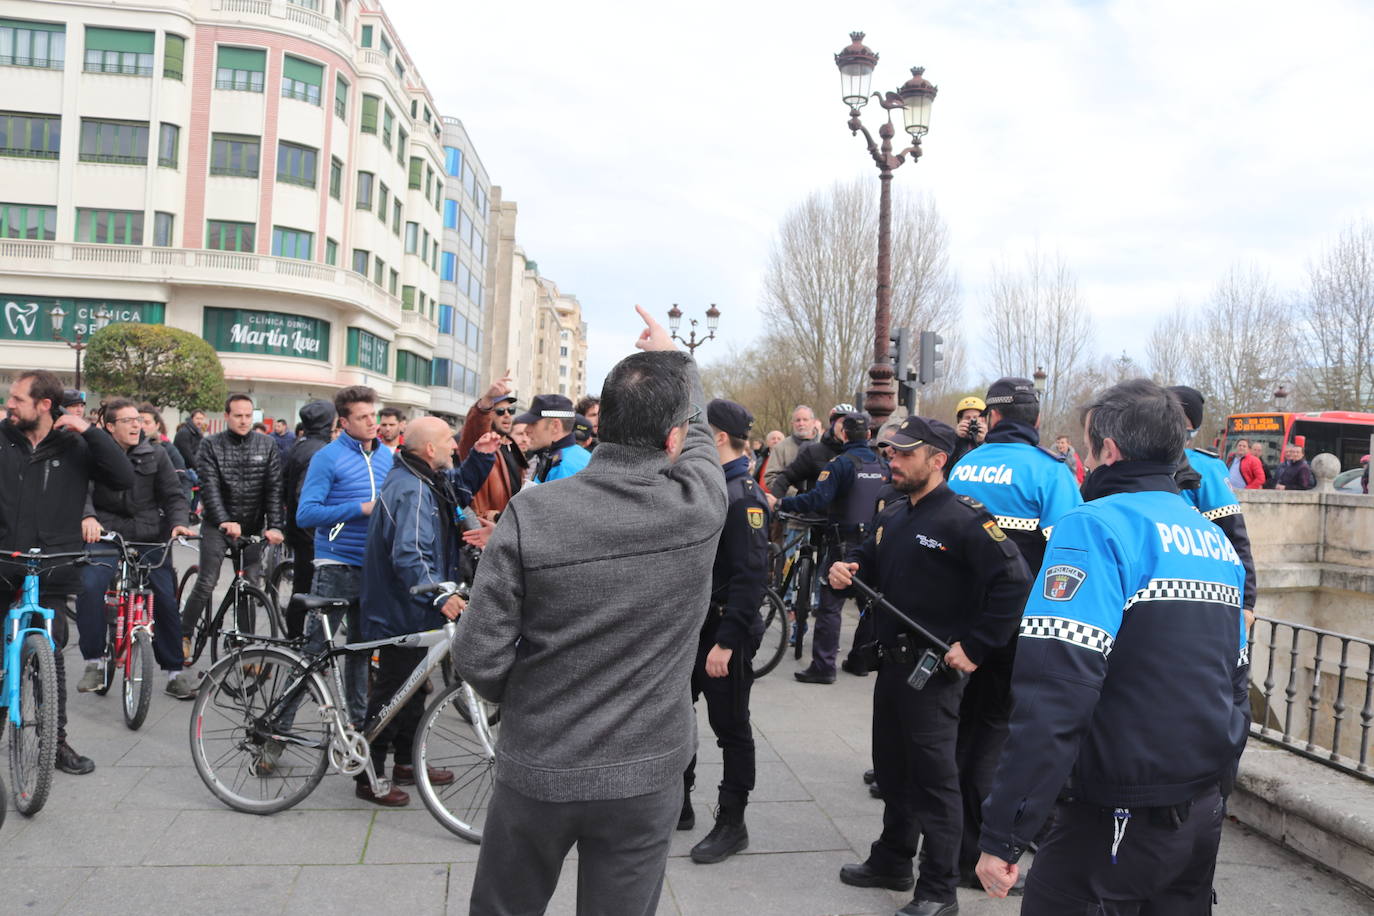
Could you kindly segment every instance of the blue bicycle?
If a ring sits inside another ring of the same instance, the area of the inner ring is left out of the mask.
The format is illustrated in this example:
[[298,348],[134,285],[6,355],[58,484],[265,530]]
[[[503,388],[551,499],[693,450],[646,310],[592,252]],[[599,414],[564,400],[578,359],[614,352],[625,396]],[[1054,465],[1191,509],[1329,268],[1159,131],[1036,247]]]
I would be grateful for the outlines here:
[[9,734],[9,762],[16,810],[27,817],[42,809],[49,795],[57,743],[57,678],[51,629],[54,612],[39,605],[39,572],[52,568],[51,561],[85,562],[85,552],[44,554],[35,549],[27,552],[14,552],[0,560],[24,566],[25,574],[20,600],[6,615],[3,652],[0,656],[0,706],[5,707]]

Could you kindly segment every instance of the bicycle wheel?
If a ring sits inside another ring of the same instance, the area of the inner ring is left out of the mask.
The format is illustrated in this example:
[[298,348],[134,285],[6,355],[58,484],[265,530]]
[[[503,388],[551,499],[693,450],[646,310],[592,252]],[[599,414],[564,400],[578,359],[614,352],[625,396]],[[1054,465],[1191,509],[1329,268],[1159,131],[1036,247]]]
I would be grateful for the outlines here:
[[254,586],[244,584],[227,594],[213,625],[217,629],[208,640],[212,665],[216,663],[228,647],[228,640],[223,634],[225,630],[237,628],[240,633],[251,635],[264,635],[276,638],[281,632],[277,611],[265,592]]
[[24,638],[20,654],[19,725],[10,720],[9,749],[10,767],[16,810],[26,816],[32,816],[42,809],[47,799],[51,783],[57,740],[57,676],[52,648],[46,637],[31,632]]
[[194,578],[198,576],[199,568],[197,564],[192,564],[182,575],[178,581],[176,592],[176,601],[179,609],[183,609],[185,600],[188,595],[188,586],[192,585]]
[[[234,810],[257,814],[270,814],[292,807],[308,796],[320,782],[327,768],[332,729],[332,702],[318,676],[307,673],[296,655],[273,647],[253,647],[229,654],[206,674],[195,699],[190,724],[190,741],[193,761],[199,776],[214,796]],[[290,705],[279,701],[289,690],[295,697],[294,721],[289,728],[279,728],[280,713]]]
[[[454,668],[451,656],[446,656],[439,665],[443,688],[449,688],[462,683],[461,679]],[[481,700],[481,706],[487,713],[486,717],[488,725],[495,725],[500,719],[500,705]],[[469,721],[469,712],[465,703],[459,703],[456,708],[459,714],[465,721]]]
[[129,646],[129,656],[123,679],[123,712],[126,725],[133,731],[141,727],[146,718],[154,685],[154,660],[150,633],[144,630],[135,631]]
[[[450,687],[433,700],[423,714],[416,732],[413,755],[416,786],[426,807],[446,829],[472,842],[480,842],[482,826],[494,787],[497,726],[484,724],[487,714],[481,714],[477,726],[469,722],[471,712],[458,712],[470,702],[467,685],[459,683]],[[430,768],[451,771],[452,781],[444,785],[435,785],[430,778]],[[473,702],[480,707],[483,703],[472,694]]]
[[102,696],[106,695],[113,684],[118,662],[115,657],[115,626],[111,623],[107,628],[105,648],[105,653],[100,661],[102,678],[101,686],[94,691],[97,695]]
[[795,631],[793,642],[795,659],[801,659],[803,652],[803,644],[807,626],[807,619],[811,605],[811,581],[813,566],[810,557],[800,557],[793,568],[796,573],[796,596],[794,605]]
[[279,612],[284,605],[284,600],[288,601],[293,592],[294,574],[294,560],[284,560],[274,567],[268,581],[266,592]]
[[8,790],[4,782],[3,777],[0,777],[0,827],[3,827],[8,808]]
[[764,619],[764,630],[761,643],[752,663],[752,672],[754,680],[763,677],[775,668],[785,655],[788,645],[790,628],[785,608],[781,598],[771,589],[765,589],[763,606],[761,612]]

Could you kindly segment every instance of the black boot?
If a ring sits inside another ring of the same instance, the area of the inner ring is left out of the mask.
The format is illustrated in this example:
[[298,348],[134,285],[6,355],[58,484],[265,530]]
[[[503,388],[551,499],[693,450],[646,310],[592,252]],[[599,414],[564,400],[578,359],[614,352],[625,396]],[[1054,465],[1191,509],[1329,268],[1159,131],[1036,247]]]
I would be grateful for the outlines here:
[[695,826],[695,814],[691,802],[690,795],[691,785],[684,785],[683,804],[676,829],[680,831],[690,830]]
[[711,864],[720,862],[732,855],[748,848],[748,833],[744,821],[744,810],[742,806],[733,805],[722,805],[719,809],[714,826],[707,836],[691,849],[690,856],[696,864]]
[[74,775],[87,775],[95,769],[95,764],[90,759],[79,754],[69,745],[65,739],[61,739],[56,749],[55,760],[55,767],[63,772]]

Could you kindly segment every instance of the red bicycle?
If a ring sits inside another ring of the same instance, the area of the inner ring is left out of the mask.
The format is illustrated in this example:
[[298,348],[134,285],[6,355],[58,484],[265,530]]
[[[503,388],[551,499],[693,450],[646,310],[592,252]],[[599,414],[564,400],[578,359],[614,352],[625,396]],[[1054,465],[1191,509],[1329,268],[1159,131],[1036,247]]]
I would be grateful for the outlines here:
[[[106,592],[106,644],[102,659],[102,684],[94,692],[103,696],[111,689],[117,669],[123,672],[123,714],[126,725],[132,730],[138,730],[146,719],[154,686],[155,664],[152,642],[154,596],[148,582],[149,573],[167,563],[175,539],[164,543],[130,542],[115,533],[106,533],[99,540],[113,545],[118,552],[108,558],[117,561],[117,573]],[[90,563],[101,563],[101,557],[93,554]]]

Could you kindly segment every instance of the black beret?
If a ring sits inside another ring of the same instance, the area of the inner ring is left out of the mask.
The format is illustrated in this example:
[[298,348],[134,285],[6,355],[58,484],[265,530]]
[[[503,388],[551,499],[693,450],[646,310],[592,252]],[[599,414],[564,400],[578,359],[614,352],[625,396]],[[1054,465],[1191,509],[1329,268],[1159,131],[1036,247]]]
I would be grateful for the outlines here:
[[1202,426],[1204,397],[1197,389],[1187,386],[1179,386],[1172,386],[1167,389],[1178,401],[1182,407],[1191,427],[1196,430]]
[[748,439],[754,418],[746,408],[730,400],[717,398],[710,401],[707,406],[707,421],[713,427],[739,439]]

